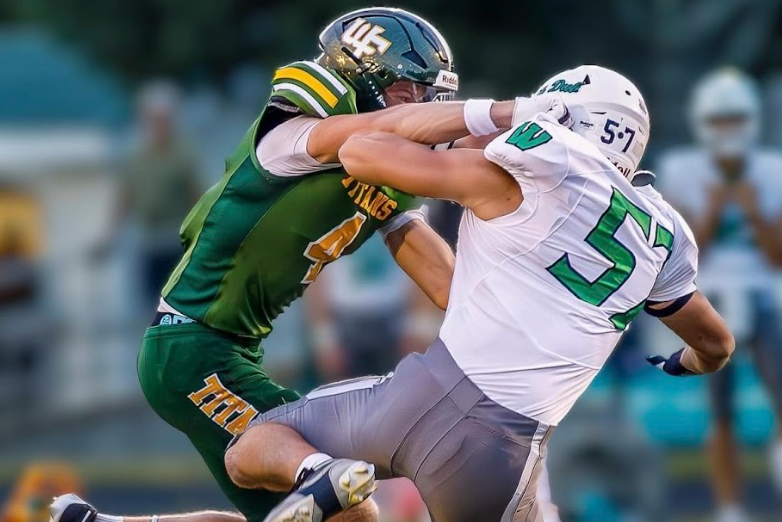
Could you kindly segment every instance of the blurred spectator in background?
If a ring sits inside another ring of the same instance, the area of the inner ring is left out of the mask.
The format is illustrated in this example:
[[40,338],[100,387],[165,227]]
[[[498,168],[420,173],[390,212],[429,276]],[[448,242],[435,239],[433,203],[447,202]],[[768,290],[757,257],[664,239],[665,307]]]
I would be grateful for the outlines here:
[[20,477],[6,504],[0,507],[0,522],[38,522],[47,520],[49,516],[49,504],[53,496],[58,496],[68,492],[81,490],[82,486],[76,473],[69,465],[56,463],[38,463],[30,465]]
[[42,214],[40,205],[36,198],[24,190],[9,184],[0,185],[0,332],[0,412],[12,407],[24,410],[36,395],[35,384],[29,378],[38,357],[43,340],[42,333],[45,329],[42,321],[43,311],[40,297],[41,275],[40,271],[43,236]]
[[177,119],[180,102],[180,92],[175,84],[162,80],[155,80],[142,87],[138,93],[137,106],[141,134],[139,143],[129,156],[125,165],[121,199],[118,209],[117,223],[129,221],[138,228],[140,244],[139,263],[142,273],[145,304],[155,303],[168,276],[182,254],[182,249],[179,240],[179,227],[190,209],[201,194],[196,155],[177,128]]
[[[659,187],[690,223],[701,252],[700,288],[717,306],[736,337],[739,349],[751,348],[757,368],[765,383],[779,419],[782,412],[782,329],[778,297],[774,291],[782,262],[782,154],[759,149],[760,101],[753,81],[738,70],[723,69],[710,74],[696,86],[691,104],[691,117],[698,146],[687,150],[671,152],[661,162]],[[710,379],[714,420],[711,458],[714,471],[714,484],[719,510],[717,520],[727,522],[746,520],[740,507],[739,489],[740,481],[737,446],[733,432],[734,410],[732,405],[735,369],[733,364]],[[771,448],[771,465],[778,486],[782,486],[782,439],[778,439]]]
[[311,286],[306,298],[307,313],[319,382],[328,382],[349,377],[385,374],[393,369],[398,360],[409,353],[426,349],[435,339],[444,316],[395,263],[379,234],[375,235],[357,252],[329,266]]

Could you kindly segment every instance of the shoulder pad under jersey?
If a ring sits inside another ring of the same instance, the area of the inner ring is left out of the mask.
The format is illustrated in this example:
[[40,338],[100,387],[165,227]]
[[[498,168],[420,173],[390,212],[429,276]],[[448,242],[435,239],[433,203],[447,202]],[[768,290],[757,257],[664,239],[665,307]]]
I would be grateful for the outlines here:
[[339,114],[352,114],[357,112],[355,92],[351,86],[335,72],[312,61],[298,61],[276,70],[272,82],[272,97],[282,97],[294,104],[305,113],[312,116],[324,118]]

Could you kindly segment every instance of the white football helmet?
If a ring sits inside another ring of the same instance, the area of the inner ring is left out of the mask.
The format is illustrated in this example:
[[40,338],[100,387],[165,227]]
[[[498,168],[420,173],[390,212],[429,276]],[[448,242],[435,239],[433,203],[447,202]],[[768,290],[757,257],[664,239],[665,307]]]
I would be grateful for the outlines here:
[[735,158],[743,156],[757,141],[760,130],[760,100],[755,83],[749,76],[734,68],[724,68],[713,72],[701,80],[694,88],[690,108],[690,118],[696,138],[716,156],[724,158]]
[[573,120],[572,130],[586,138],[597,146],[622,173],[630,179],[634,177],[648,142],[650,129],[650,121],[648,111],[641,93],[632,82],[617,72],[595,65],[583,65],[555,75],[541,86],[533,96],[544,96],[558,94],[566,105]]

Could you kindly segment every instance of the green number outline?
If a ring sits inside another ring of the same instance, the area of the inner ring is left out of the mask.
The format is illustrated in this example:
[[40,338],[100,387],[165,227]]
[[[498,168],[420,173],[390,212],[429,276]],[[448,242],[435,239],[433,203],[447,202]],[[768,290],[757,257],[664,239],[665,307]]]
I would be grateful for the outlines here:
[[[595,306],[601,306],[626,283],[635,269],[637,262],[635,254],[617,239],[616,235],[629,216],[641,229],[648,244],[651,234],[652,217],[634,204],[614,186],[609,206],[601,216],[593,229],[587,234],[585,241],[612,264],[591,282],[572,267],[569,254],[565,253],[547,269],[561,284],[577,298]],[[663,247],[668,251],[667,261],[671,254],[674,234],[656,222],[655,239],[652,248]],[[645,300],[626,312],[614,314],[610,319],[617,329],[624,330],[644,306]]]

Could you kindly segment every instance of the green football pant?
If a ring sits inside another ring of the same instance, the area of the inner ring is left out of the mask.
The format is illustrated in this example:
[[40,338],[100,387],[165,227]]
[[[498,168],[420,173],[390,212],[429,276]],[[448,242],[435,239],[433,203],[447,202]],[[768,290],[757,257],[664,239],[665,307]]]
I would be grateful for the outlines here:
[[227,497],[250,522],[260,522],[284,496],[267,491],[242,489],[232,483],[225,469],[224,454],[229,443],[235,435],[242,432],[257,415],[282,404],[298,400],[299,394],[279,385],[269,378],[261,367],[263,352],[257,339],[247,339],[226,334],[197,323],[155,326],[148,329],[144,337],[138,360],[138,373],[142,389],[149,403],[159,416],[189,437]]

